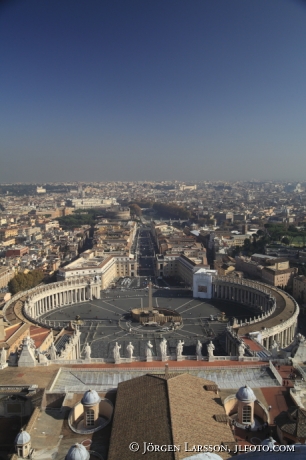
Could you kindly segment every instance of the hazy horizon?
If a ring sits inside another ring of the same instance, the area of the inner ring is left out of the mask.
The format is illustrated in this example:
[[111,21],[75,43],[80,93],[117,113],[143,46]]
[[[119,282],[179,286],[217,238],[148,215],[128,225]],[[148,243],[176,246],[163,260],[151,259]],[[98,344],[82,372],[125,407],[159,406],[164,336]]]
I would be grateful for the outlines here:
[[190,3],[183,0],[43,0],[14,0],[0,3],[1,102],[0,135],[1,160],[0,183],[14,183],[142,181],[270,181],[303,182],[306,145],[306,102],[305,89],[306,3],[298,0],[194,0]]

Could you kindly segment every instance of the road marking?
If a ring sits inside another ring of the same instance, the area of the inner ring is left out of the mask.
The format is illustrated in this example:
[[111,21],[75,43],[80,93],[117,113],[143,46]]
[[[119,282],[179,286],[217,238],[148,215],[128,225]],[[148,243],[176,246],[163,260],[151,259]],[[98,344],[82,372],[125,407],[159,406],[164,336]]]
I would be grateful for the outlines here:
[[[100,309],[105,310],[111,313],[113,313],[115,312],[104,307],[95,305],[94,304],[90,304],[93,305],[97,308]],[[108,304],[109,305],[113,305],[106,302],[104,302]],[[127,311],[122,309],[120,309],[125,312]]]
[[[109,337],[114,337],[114,336],[113,332],[112,334],[106,335],[102,337],[92,340],[91,344],[92,343],[96,341],[100,341],[105,339]],[[114,340],[110,340],[107,342],[117,341],[119,334],[123,332],[121,329],[116,336],[116,337],[112,339]],[[121,338],[125,336],[120,336],[119,338]]]
[[176,309],[177,312],[180,308],[182,308],[186,305],[192,302],[194,299],[191,300],[182,305],[177,308]]
[[[114,307],[122,311],[126,312],[128,310],[125,310],[121,308],[116,305],[109,302],[107,302],[104,300],[103,299],[103,303],[105,303]],[[91,304],[89,305],[93,305],[99,308],[101,307],[94,304]],[[113,311],[112,313],[114,313]]]
[[196,306],[191,307],[184,311],[184,313],[188,312],[188,311],[193,309],[197,307],[198,306],[203,305],[202,301],[201,303],[194,305]]

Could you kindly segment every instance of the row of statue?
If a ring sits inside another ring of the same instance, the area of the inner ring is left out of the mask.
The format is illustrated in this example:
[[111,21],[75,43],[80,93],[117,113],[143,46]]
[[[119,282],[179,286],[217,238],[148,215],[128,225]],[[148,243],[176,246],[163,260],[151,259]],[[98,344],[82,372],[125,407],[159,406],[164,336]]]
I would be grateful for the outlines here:
[[[30,337],[26,337],[23,341],[23,347],[32,351],[31,352],[40,363],[51,361],[58,359],[58,353],[53,342],[52,342],[47,354],[43,353],[36,349],[33,341]],[[159,345],[160,349],[160,354],[163,360],[167,358],[167,341],[164,337]],[[116,341],[113,351],[113,356],[115,363],[119,363],[121,358],[120,354],[121,346]],[[149,361],[153,356],[153,345],[150,340],[146,344],[145,356]],[[176,346],[176,354],[177,358],[181,358],[183,355],[184,340],[179,340]],[[73,345],[73,339],[71,336],[69,340],[65,345],[60,356],[65,358],[66,352],[70,352],[70,349]],[[215,346],[211,340],[207,345],[207,350],[208,358],[214,357]],[[126,347],[128,359],[132,360],[134,355],[134,347],[131,341]],[[7,361],[7,352],[3,347],[0,352],[0,365],[4,365]],[[198,359],[202,359],[202,344],[200,340],[198,340],[196,346],[196,355]],[[87,343],[84,350],[85,354],[85,360],[91,360],[91,346]],[[238,346],[239,357],[243,357],[245,352],[246,345],[242,342]]]
[[[115,362],[119,362],[121,358],[120,354],[121,346],[116,341],[113,351],[113,357]],[[167,341],[164,337],[160,344],[160,353],[162,358],[167,358]],[[176,347],[176,357],[183,357],[183,351],[184,341],[179,340]],[[153,354],[152,353],[153,345],[150,340],[146,344],[146,349],[145,354],[147,358],[152,358]],[[132,359],[134,354],[134,347],[131,341],[126,347],[128,359]],[[207,346],[208,356],[213,358],[214,354],[215,346],[211,340]],[[198,358],[202,358],[202,343],[198,339],[196,347],[196,354]],[[91,358],[91,346],[87,343],[85,347],[85,359],[88,360]],[[239,357],[244,356],[245,346],[242,342],[239,346]]]

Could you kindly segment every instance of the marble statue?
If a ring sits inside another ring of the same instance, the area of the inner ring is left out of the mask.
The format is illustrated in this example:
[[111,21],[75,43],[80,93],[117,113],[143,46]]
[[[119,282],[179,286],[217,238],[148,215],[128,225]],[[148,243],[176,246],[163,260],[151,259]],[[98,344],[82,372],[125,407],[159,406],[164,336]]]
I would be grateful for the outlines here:
[[57,351],[55,346],[53,342],[52,342],[49,350],[50,358],[51,360],[55,360],[57,357]]
[[167,355],[167,341],[164,337],[163,339],[160,343],[160,348],[162,357],[166,357]]
[[274,339],[271,346],[271,350],[273,358],[276,358],[278,356],[279,346],[278,344]]
[[113,354],[115,362],[119,362],[120,360],[120,352],[121,346],[120,344],[119,346],[117,341],[116,343],[113,350]]
[[246,346],[245,345],[242,341],[239,345],[238,350],[239,357],[243,357],[244,355]]
[[0,363],[1,365],[6,364],[7,357],[7,353],[5,348],[2,348],[1,350],[0,359]]
[[305,341],[305,336],[301,335],[303,334],[298,333],[297,336],[298,339],[300,343],[304,343]]
[[149,340],[147,343],[146,352],[146,356],[147,358],[151,358],[152,356],[152,350],[153,346]]
[[184,341],[180,340],[179,341],[177,345],[176,352],[178,357],[181,357],[183,352],[183,349]]
[[44,354],[40,352],[38,354],[38,359],[39,363],[47,363],[48,361],[48,360],[45,354]]
[[30,336],[26,336],[23,340],[23,346],[26,346],[30,348],[31,349],[36,350],[35,342],[34,341]]
[[133,355],[134,347],[130,341],[127,347],[128,354],[128,358],[131,359],[132,359]]
[[200,340],[197,341],[196,350],[196,354],[198,357],[202,357],[202,342],[201,344]]
[[275,341],[277,340],[273,340],[272,344],[271,349],[276,349],[276,351],[279,351],[279,346],[277,342]]
[[91,348],[89,344],[87,342],[85,349],[85,359],[88,360],[91,358]]
[[208,355],[209,357],[213,357],[214,355],[215,346],[214,345],[212,341],[209,341],[211,342],[207,345],[207,349]]

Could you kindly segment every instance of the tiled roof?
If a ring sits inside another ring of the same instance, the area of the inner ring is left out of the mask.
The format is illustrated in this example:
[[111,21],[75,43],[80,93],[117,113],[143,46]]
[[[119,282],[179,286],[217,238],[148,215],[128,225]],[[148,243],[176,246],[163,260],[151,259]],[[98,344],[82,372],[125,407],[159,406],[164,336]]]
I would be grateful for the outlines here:
[[306,410],[299,407],[291,407],[287,412],[283,412],[275,418],[275,422],[278,427],[284,432],[289,434],[297,438],[306,438]]
[[[116,460],[120,459],[129,460],[135,460],[143,458],[143,442],[151,442],[155,445],[173,445],[171,429],[171,424],[169,406],[167,391],[167,381],[163,378],[147,375],[118,384],[115,410],[110,445],[108,456],[108,460]],[[141,446],[139,452],[130,452],[129,445],[132,441],[137,443]],[[174,452],[163,452],[163,459],[168,460],[175,460]],[[150,452],[150,459],[157,460],[160,458],[160,452]]]
[[30,329],[30,335],[31,337],[34,341],[36,348],[40,347],[43,342],[49,334],[50,332],[50,330],[39,326],[31,326]]
[[[184,448],[186,441],[190,446],[208,444],[215,445],[232,443],[235,441],[219,396],[216,391],[206,391],[202,385],[215,388],[214,382],[206,380],[187,374],[170,374],[166,375],[147,375],[120,383],[118,387],[111,439],[108,460],[116,460],[123,458],[127,460],[135,460],[143,458],[143,442],[149,442],[159,445],[182,445],[181,452],[163,452],[163,460],[177,460],[185,458],[188,454]],[[130,452],[128,446],[132,441],[140,444],[140,450],[136,452]],[[160,452],[150,452],[150,460],[160,459]],[[222,458],[229,458],[229,453],[220,453]]]
[[[219,445],[223,443],[235,442],[230,425],[216,421],[215,414],[222,414],[226,415],[218,393],[214,391],[206,391],[202,385],[213,385],[214,381],[204,380],[189,374],[183,374],[168,381],[168,391],[170,404],[171,421],[174,445],[184,445],[185,441],[190,445]],[[182,451],[178,453],[177,459],[184,459],[188,454]],[[230,456],[227,452],[217,453],[223,458],[227,458]]]
[[22,324],[20,323],[18,324],[16,324],[5,329],[5,340],[7,340],[20,328]]

